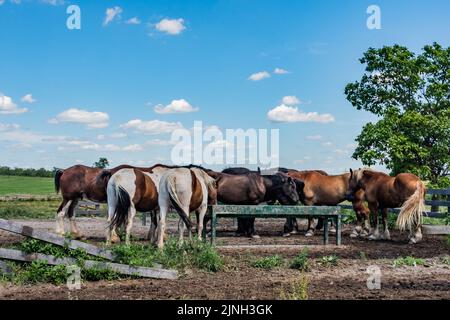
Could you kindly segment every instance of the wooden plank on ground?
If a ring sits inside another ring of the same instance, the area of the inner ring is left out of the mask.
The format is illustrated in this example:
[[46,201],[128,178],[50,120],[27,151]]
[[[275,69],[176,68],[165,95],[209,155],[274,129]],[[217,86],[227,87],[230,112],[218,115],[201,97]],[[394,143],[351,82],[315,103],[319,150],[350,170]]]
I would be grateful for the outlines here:
[[0,229],[25,236],[40,240],[57,245],[62,246],[67,246],[72,249],[83,249],[89,254],[95,256],[101,257],[111,261],[115,260],[115,256],[112,251],[105,249],[83,242],[75,240],[68,239],[59,235],[40,230],[37,230],[31,227],[23,225],[19,223],[8,220],[0,219]]
[[422,225],[422,230],[424,234],[429,234],[442,235],[450,234],[450,226],[444,225]]
[[[173,280],[178,278],[178,272],[175,270],[154,268],[142,267],[137,267],[115,263],[94,261],[90,260],[84,260],[84,267],[88,269],[92,269],[111,270],[121,274],[151,278],[165,279],[169,279]],[[76,265],[77,263],[76,259],[70,258],[59,258],[49,255],[34,253],[28,254],[19,250],[0,248],[0,258],[17,261],[30,262],[37,260],[45,260],[51,265]]]

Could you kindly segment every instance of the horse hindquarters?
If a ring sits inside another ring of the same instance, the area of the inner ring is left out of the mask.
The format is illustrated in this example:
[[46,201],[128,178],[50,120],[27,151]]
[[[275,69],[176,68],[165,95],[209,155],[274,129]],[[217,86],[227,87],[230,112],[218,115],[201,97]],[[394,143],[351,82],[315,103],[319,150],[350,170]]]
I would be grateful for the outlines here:
[[400,232],[408,228],[410,232],[409,239],[409,243],[413,244],[418,242],[422,240],[421,226],[422,218],[422,214],[425,210],[424,196],[425,192],[425,187],[422,181],[418,180],[416,186],[416,188],[414,192],[403,204],[401,208],[396,222]]

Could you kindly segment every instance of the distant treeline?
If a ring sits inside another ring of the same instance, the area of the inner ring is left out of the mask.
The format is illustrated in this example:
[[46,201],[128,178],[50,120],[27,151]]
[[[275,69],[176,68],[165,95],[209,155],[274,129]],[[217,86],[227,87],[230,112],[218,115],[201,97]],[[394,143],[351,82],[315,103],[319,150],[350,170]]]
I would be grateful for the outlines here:
[[58,169],[54,168],[53,170],[47,170],[43,168],[38,169],[28,168],[12,168],[5,166],[0,166],[0,175],[15,176],[19,176],[40,177],[54,177],[54,172]]

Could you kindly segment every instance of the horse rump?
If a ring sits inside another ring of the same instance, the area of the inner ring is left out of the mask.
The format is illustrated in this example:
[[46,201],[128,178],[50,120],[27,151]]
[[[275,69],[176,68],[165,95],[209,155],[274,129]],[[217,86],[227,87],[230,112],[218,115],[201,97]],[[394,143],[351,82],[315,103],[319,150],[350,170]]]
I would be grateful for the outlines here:
[[414,193],[405,201],[401,207],[396,223],[400,231],[404,231],[406,229],[412,230],[412,226],[420,226],[422,219],[422,214],[425,210],[424,196],[425,192],[425,187],[422,181],[417,181],[416,189]]

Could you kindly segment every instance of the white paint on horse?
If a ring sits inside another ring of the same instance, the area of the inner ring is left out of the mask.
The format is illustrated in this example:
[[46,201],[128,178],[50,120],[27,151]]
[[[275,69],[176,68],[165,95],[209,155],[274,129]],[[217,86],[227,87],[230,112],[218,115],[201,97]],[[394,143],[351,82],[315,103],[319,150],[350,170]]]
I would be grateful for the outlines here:
[[69,208],[72,202],[72,200],[69,200],[66,205],[62,208],[62,210],[57,213],[56,222],[56,233],[59,234],[64,235],[65,232],[64,219],[67,214]]

